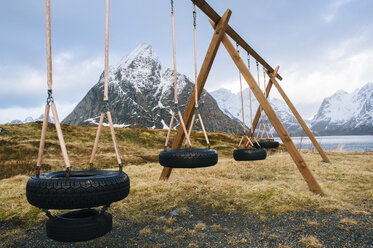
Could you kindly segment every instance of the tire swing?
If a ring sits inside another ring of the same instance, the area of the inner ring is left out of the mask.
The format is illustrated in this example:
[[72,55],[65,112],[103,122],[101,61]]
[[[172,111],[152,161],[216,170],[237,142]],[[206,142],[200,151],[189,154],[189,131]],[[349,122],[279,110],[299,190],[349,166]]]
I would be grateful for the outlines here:
[[[174,107],[163,151],[159,152],[159,161],[162,166],[176,168],[199,168],[213,166],[218,162],[218,155],[216,150],[210,148],[210,144],[208,138],[199,109],[197,91],[197,60],[196,37],[196,12],[195,3],[193,7],[194,41],[194,56],[195,78],[195,115],[194,113],[189,129],[188,133],[178,104],[177,87],[176,53],[175,38],[174,11],[173,4],[173,0],[171,0],[171,11],[172,27],[173,49],[174,82]],[[182,128],[186,138],[185,149],[167,149],[170,135],[176,113],[178,114]],[[206,149],[198,149],[192,148],[190,137],[193,125],[196,120],[197,123],[197,117],[199,121],[205,137],[208,148]]]
[[[29,203],[34,206],[42,209],[49,218],[46,224],[46,231],[49,238],[59,241],[68,242],[84,241],[96,238],[104,235],[112,229],[112,217],[110,213],[105,212],[111,203],[122,200],[129,194],[130,186],[129,177],[122,170],[122,166],[117,147],[110,112],[107,113],[115,149],[119,165],[119,171],[97,170],[93,169],[93,162],[90,163],[90,170],[70,171],[71,166],[62,133],[61,128],[52,94],[52,71],[51,48],[50,11],[50,0],[46,0],[47,53],[48,89],[48,96],[46,104],[36,168],[36,174],[29,179],[26,186],[26,196]],[[43,154],[48,123],[49,111],[52,107],[53,116],[62,153],[66,167],[66,171],[60,171],[40,174],[40,170]],[[109,0],[106,0],[106,35],[105,58],[105,92],[104,100],[107,105],[108,80],[108,30]],[[81,209],[60,214],[53,216],[48,209]],[[101,210],[90,209],[90,208],[104,206]],[[101,130],[103,118],[102,113],[100,123],[99,130]],[[94,152],[98,142],[98,136],[96,136]]]
[[[254,144],[255,147],[261,147],[269,149],[273,148],[277,148],[279,146],[279,142],[275,141],[274,142],[274,137],[271,129],[267,115],[266,114],[264,119],[262,111],[264,110],[260,109],[260,114],[261,112],[259,126],[256,139],[257,138],[258,139],[260,133],[261,127],[262,126],[263,128],[259,142]],[[263,77],[264,95],[266,98],[266,72],[263,66]],[[257,60],[256,62],[256,66],[257,70],[258,80],[259,87],[260,87],[259,66],[259,64]],[[263,140],[264,131],[266,134],[267,138]],[[267,128],[267,126],[270,134],[270,137],[268,133]]]
[[[233,152],[233,156],[236,161],[246,161],[263,160],[266,158],[267,154],[266,150],[263,148],[261,148],[258,142],[254,136],[254,140],[255,146],[253,143],[246,133],[246,128],[244,114],[243,96],[242,83],[241,73],[239,72],[240,89],[241,97],[242,118],[243,126],[243,134],[237,147]],[[249,89],[250,107],[250,111],[251,127],[252,129],[252,108],[251,89]],[[245,138],[247,139],[247,143],[244,146],[244,148],[240,148]],[[248,67],[250,71],[250,65],[249,54],[248,56]],[[236,44],[237,48],[237,52],[239,53],[239,48],[238,44]]]

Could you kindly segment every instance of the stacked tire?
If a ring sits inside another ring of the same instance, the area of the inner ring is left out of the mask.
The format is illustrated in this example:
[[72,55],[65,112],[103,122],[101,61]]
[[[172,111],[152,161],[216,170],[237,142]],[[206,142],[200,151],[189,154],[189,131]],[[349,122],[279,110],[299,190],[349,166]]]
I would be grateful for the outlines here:
[[80,171],[71,171],[69,180],[65,176],[65,171],[61,171],[41,174],[38,176],[32,176],[28,181],[26,187],[26,196],[29,203],[34,206],[43,209],[81,209],[63,213],[52,217],[47,221],[46,226],[47,236],[52,239],[65,242],[73,242],[90,240],[104,235],[112,229],[112,216],[108,213],[90,208],[102,206],[108,207],[112,202],[120,201],[128,196],[130,189],[130,180],[126,173],[117,171],[95,170],[82,170]]

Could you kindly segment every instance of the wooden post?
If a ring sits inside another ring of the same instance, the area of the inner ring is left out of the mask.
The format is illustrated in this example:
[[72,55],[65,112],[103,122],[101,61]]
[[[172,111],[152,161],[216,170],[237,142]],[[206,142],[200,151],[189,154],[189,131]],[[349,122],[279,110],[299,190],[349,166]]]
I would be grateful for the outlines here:
[[260,104],[263,108],[268,117],[282,140],[288,151],[295,163],[303,177],[309,186],[310,190],[318,194],[323,195],[323,191],[310,171],[301,155],[297,149],[289,135],[276,114],[266,98],[256,83],[253,77],[235,49],[235,48],[225,33],[222,42],[234,62],[240,71]]
[[298,112],[294,106],[281,87],[275,78],[269,73],[268,74],[269,76],[271,81],[275,86],[279,92],[282,97],[283,98],[303,129],[319,153],[322,158],[326,163],[330,163],[330,161],[321,147],[310,130],[307,125]]
[[[240,47],[241,47],[253,57],[270,72],[274,71],[272,67],[241,37],[233,28],[228,25],[226,32],[234,41],[238,43]],[[198,6],[200,10],[204,12],[215,24],[219,22],[221,18],[213,8],[204,0],[190,0]],[[280,80],[282,80],[282,77],[278,74],[275,76]]]
[[[201,95],[209,73],[223,36],[228,25],[228,22],[231,15],[231,10],[227,9],[227,10],[214,29],[214,33],[209,47],[202,65],[197,79],[198,83],[198,100]],[[184,113],[183,118],[185,126],[189,126],[192,118],[194,114],[195,106],[195,98],[194,96],[195,92],[194,88],[191,95]],[[172,149],[177,149],[181,147],[185,135],[180,124],[172,145]],[[168,167],[164,167],[159,180],[167,180],[171,174],[172,168]]]

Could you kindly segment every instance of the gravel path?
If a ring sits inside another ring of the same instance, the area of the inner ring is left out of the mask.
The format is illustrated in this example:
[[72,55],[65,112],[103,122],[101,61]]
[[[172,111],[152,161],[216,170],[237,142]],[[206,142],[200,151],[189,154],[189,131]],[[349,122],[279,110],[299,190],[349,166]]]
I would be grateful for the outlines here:
[[[42,225],[23,231],[13,236],[4,236],[0,240],[0,247],[139,247],[282,247],[373,247],[373,221],[372,214],[366,213],[351,213],[346,211],[326,212],[312,211],[282,214],[278,216],[258,215],[259,214],[249,215],[229,214],[222,212],[216,212],[205,210],[195,206],[191,206],[187,209],[175,209],[155,222],[143,224],[137,224],[131,223],[124,219],[118,219],[113,216],[114,222],[113,230],[105,236],[88,242],[70,243],[55,242],[46,237],[44,226]],[[1,231],[10,234],[16,225],[2,222],[0,226]]]

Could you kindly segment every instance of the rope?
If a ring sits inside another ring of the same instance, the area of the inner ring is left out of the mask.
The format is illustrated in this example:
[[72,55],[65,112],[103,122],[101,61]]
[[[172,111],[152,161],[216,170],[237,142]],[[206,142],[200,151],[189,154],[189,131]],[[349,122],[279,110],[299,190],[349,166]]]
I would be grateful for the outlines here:
[[66,178],[68,179],[70,175],[70,161],[68,156],[67,151],[62,132],[56,108],[52,94],[52,63],[51,40],[51,28],[50,5],[50,0],[46,0],[46,28],[47,60],[47,82],[48,88],[47,95],[48,93],[47,102],[45,109],[43,123],[37,161],[36,170],[36,176],[40,176],[40,168],[42,163],[42,159],[45,146],[45,141],[48,123],[48,119],[51,108],[52,110],[56,129],[62,153],[66,167]]
[[106,21],[105,40],[105,64],[104,81],[105,81],[104,86],[104,101],[108,101],[108,69],[109,43],[109,0],[106,0]]
[[173,0],[171,0],[171,10],[172,28],[172,32],[173,50],[173,58],[174,76],[174,98],[175,104],[178,104],[177,87],[177,75],[176,58],[176,50],[175,33],[175,28],[174,17],[174,13]]
[[112,139],[116,157],[118,162],[119,172],[123,171],[123,167],[119,152],[118,144],[117,143],[111,113],[109,109],[108,96],[108,77],[109,69],[108,71],[109,63],[109,20],[110,0],[106,0],[106,6],[105,29],[105,59],[104,82],[104,104],[103,108],[101,112],[99,123],[91,155],[89,164],[91,170],[94,169],[93,164],[97,150],[100,136],[102,131],[102,128],[105,116],[105,112],[107,117],[110,129]]
[[194,30],[193,29],[194,36],[194,60],[195,78],[195,107],[198,108],[198,79],[197,81],[198,75],[197,57],[197,53],[196,30],[196,6],[197,5],[193,4],[193,22]]
[[197,41],[196,30],[197,26],[196,21],[196,6],[197,5],[193,4],[193,24],[194,30],[193,28],[194,38],[194,60],[195,80],[195,87],[194,91],[195,101],[195,115],[193,115],[191,123],[189,128],[188,135],[190,137],[193,126],[195,122],[194,121],[198,122],[197,121],[196,115],[197,116],[201,126],[208,148],[210,148],[210,144],[206,130],[203,122],[202,117],[198,109],[199,108],[198,99],[198,76],[197,55]]
[[[250,106],[250,127],[252,130],[252,125],[253,121],[252,114],[253,110],[252,112],[252,93],[251,88],[249,88],[249,92]],[[251,54],[247,53],[248,61],[248,70],[250,71],[251,66],[250,63],[250,55]]]
[[171,10],[172,30],[173,50],[173,56],[174,76],[174,101],[176,109],[174,109],[173,114],[172,113],[170,124],[165,143],[164,149],[166,150],[167,148],[170,135],[174,118],[175,118],[175,110],[176,112],[177,110],[180,121],[180,125],[181,125],[185,135],[186,140],[189,145],[190,150],[191,148],[191,142],[187,131],[184,122],[181,112],[178,107],[177,85],[177,77],[176,56],[176,49],[175,34],[175,30],[174,11],[173,0],[170,1],[171,5]]
[[[241,74],[239,70],[239,76],[240,86],[241,102],[242,114],[243,130],[243,135],[247,134],[246,133],[245,122],[244,113],[243,96],[242,83]],[[239,46],[237,42],[236,45],[236,46],[238,54],[239,54]]]
[[[260,89],[260,82],[259,67],[259,63],[256,59],[257,78],[257,83]],[[262,122],[262,108],[260,104],[259,108],[260,106],[260,122],[258,130],[257,137],[258,139],[260,131]]]
[[[264,85],[265,89],[264,91],[264,95],[267,99],[266,87],[267,89],[267,75],[266,70],[264,66],[262,66],[263,68]],[[274,137],[272,131],[270,127],[268,116],[266,114],[265,118],[268,128],[271,137],[269,137],[268,132],[266,132],[267,134],[267,138],[271,138],[273,139]]]
[[46,28],[47,54],[47,76],[48,90],[52,91],[52,64],[51,45],[51,27],[50,8],[50,0],[46,0]]

